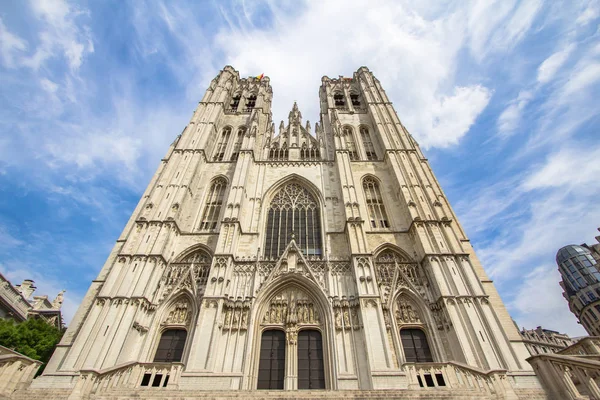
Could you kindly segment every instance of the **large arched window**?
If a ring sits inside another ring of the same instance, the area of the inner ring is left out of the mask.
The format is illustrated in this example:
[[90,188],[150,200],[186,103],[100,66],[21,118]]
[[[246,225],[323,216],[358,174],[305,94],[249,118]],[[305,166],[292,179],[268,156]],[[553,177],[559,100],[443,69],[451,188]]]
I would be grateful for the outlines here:
[[360,129],[360,133],[367,160],[375,160],[377,159],[377,155],[375,151],[373,143],[370,136],[369,131],[365,126],[361,126]]
[[207,198],[200,226],[200,230],[209,231],[216,229],[221,210],[222,205],[227,184],[226,180],[223,178],[216,178],[213,182],[210,188],[210,191]]
[[216,147],[215,152],[213,158],[214,161],[223,161],[228,142],[231,135],[231,131],[232,131],[231,127],[225,127],[223,130]]
[[183,329],[169,329],[164,331],[162,335],[154,358],[154,362],[180,362],[182,358],[184,348],[187,336],[187,331]]
[[268,212],[265,245],[265,256],[271,258],[276,258],[280,256],[293,238],[304,255],[311,256],[321,256],[321,229],[318,203],[308,190],[296,183],[288,183],[276,194],[269,205]]
[[365,196],[369,219],[372,228],[387,228],[390,226],[378,183],[373,177],[366,177],[363,181],[363,189]]

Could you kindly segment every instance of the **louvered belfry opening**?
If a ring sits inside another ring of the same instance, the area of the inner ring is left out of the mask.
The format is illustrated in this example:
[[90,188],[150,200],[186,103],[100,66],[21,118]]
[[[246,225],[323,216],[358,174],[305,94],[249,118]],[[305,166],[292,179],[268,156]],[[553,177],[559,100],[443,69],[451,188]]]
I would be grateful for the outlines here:
[[282,330],[267,330],[262,333],[257,389],[284,389],[285,364],[285,349],[286,345],[285,334]]
[[433,360],[427,340],[425,333],[419,329],[403,329],[400,331],[402,344],[404,351],[406,362],[433,362]]
[[183,329],[171,329],[164,331],[161,337],[158,348],[155,355],[154,362],[180,362],[182,358],[187,335],[187,331]]
[[321,228],[318,203],[307,189],[296,183],[287,183],[275,196],[271,202],[268,211],[265,248],[265,257],[270,258],[279,258],[293,237],[304,256],[321,256],[322,252],[321,241]]
[[298,389],[325,389],[325,377],[323,355],[322,336],[318,330],[304,330],[299,332],[298,337]]

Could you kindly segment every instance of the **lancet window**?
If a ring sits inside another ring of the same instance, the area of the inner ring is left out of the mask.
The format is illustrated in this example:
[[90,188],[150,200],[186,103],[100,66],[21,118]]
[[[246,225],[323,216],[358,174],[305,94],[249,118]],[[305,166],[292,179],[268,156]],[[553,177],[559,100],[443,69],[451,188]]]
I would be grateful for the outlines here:
[[389,228],[390,226],[388,218],[383,201],[378,182],[373,177],[366,177],[363,181],[363,189],[365,196],[368,214],[370,222],[372,228]]
[[234,144],[230,160],[232,161],[236,161],[238,159],[239,153],[243,139],[244,136],[246,132],[246,127],[240,127],[238,130],[237,134],[236,141]]
[[287,183],[275,196],[269,206],[268,211],[265,244],[265,255],[269,258],[278,258],[293,238],[304,255],[309,256],[320,256],[322,252],[320,215],[318,203],[308,190],[296,183]]
[[350,160],[355,161],[359,160],[359,157],[354,139],[354,136],[352,128],[348,126],[344,126],[346,127],[343,127],[343,133],[345,137],[346,143],[346,147],[348,151]]
[[368,128],[364,126],[360,126],[360,133],[367,160],[377,160],[377,155],[375,151],[374,147]]
[[351,93],[350,96],[350,97],[353,107],[358,108],[359,108],[361,104],[359,99],[359,95],[355,93]]
[[206,202],[200,226],[200,230],[207,231],[211,231],[216,229],[221,210],[227,183],[224,178],[217,178],[212,182]]
[[302,160],[318,160],[320,157],[320,153],[319,149],[315,146],[313,144],[313,146],[309,148],[306,143],[304,143],[301,149],[300,156]]
[[269,154],[269,159],[279,161],[283,161],[288,159],[288,150],[287,143],[284,143],[280,148],[278,144],[279,143],[274,143],[271,148]]
[[231,127],[225,127],[223,130],[216,147],[215,152],[213,158],[214,161],[223,161],[232,130]]

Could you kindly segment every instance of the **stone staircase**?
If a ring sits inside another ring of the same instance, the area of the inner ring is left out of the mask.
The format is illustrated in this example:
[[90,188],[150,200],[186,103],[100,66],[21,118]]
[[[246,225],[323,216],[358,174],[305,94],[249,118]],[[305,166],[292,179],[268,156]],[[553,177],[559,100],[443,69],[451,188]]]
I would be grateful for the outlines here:
[[[493,395],[487,395],[473,389],[428,388],[392,390],[350,391],[312,391],[308,390],[294,391],[204,391],[161,389],[118,389],[114,388],[102,393],[90,395],[89,400],[116,400],[139,399],[190,400],[194,399],[213,400],[227,400],[248,399],[252,400],[321,399],[344,399],[351,400],[374,399],[422,400],[426,399],[437,400],[491,400],[500,398]],[[29,389],[14,392],[10,399],[17,400],[67,400],[71,390],[57,389]],[[528,390],[527,393],[519,393],[519,399],[536,400],[543,400],[547,398],[542,391]]]

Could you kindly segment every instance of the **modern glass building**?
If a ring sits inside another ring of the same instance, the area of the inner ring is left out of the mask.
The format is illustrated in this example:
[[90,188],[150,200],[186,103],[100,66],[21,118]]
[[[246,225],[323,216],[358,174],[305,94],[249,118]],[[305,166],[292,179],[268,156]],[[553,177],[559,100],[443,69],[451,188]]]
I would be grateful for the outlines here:
[[560,249],[556,256],[556,260],[562,279],[561,285],[564,291],[563,295],[568,300],[570,309],[577,317],[580,322],[591,336],[600,334],[600,273],[597,262],[592,256],[591,252],[585,247],[577,245],[568,245]]

